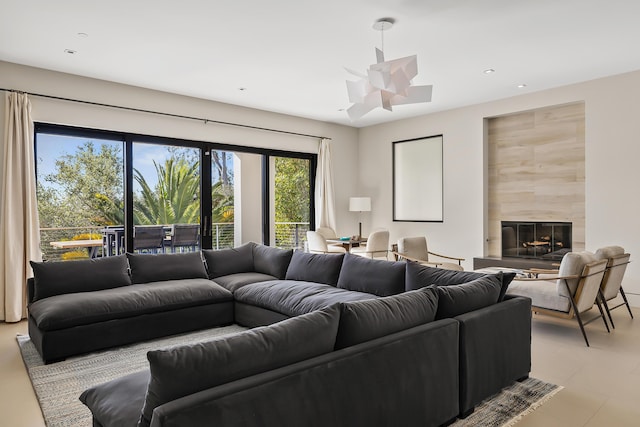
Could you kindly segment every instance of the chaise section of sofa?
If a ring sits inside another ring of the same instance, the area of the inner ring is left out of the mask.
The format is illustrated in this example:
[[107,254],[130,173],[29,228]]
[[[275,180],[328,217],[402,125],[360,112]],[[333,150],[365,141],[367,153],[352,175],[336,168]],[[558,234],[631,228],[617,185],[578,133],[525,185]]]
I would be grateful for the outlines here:
[[136,255],[130,254],[91,260],[45,263],[33,263],[34,278],[29,285],[29,334],[43,360],[47,363],[74,355],[193,330],[233,323],[233,298],[232,293],[208,279],[199,253],[184,254]]

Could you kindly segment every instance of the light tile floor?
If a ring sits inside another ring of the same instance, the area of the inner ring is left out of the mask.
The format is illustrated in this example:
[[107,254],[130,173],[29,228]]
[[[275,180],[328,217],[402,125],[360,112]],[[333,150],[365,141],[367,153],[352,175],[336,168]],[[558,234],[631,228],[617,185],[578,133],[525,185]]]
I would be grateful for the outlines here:
[[[531,376],[564,386],[563,390],[546,403],[518,423],[518,427],[569,427],[578,426],[595,427],[640,426],[640,308],[633,309],[636,320],[632,320],[624,307],[613,311],[616,330],[608,335],[601,321],[593,322],[586,327],[591,347],[586,347],[576,322],[535,315],[532,330],[532,355],[533,359]],[[44,424],[36,398],[20,356],[15,337],[17,333],[27,333],[26,321],[15,324],[0,323],[0,425],[15,427],[42,427]]]

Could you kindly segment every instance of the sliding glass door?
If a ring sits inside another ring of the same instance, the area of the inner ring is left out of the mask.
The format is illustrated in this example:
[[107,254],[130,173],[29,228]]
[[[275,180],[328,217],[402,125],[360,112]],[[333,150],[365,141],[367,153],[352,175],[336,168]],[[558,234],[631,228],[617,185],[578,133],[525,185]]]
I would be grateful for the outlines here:
[[251,240],[283,248],[303,249],[307,231],[313,222],[313,184],[315,165],[315,155],[252,148],[44,124],[36,124],[37,193],[41,226],[41,246],[45,260],[60,260],[117,255],[125,252],[150,253],[184,252],[210,248],[218,249],[238,246]]

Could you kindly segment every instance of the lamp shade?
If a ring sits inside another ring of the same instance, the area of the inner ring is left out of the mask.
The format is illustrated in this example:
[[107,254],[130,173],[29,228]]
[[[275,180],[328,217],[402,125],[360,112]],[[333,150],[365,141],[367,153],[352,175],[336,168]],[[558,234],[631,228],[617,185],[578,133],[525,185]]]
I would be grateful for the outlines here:
[[367,212],[371,211],[371,197],[351,197],[349,200],[349,211],[358,212]]

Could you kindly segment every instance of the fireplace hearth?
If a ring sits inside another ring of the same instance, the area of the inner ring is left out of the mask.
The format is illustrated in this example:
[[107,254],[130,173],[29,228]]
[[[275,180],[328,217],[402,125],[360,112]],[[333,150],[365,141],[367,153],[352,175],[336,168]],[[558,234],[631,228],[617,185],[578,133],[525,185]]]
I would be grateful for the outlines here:
[[566,253],[571,251],[572,243],[572,223],[568,222],[528,222],[502,221],[502,257],[508,257],[537,259],[553,261],[555,260],[559,261]]

